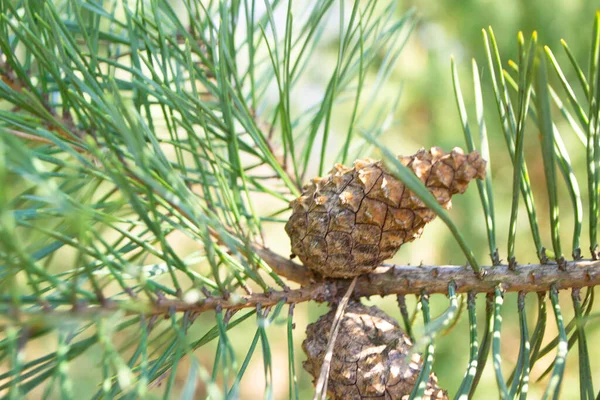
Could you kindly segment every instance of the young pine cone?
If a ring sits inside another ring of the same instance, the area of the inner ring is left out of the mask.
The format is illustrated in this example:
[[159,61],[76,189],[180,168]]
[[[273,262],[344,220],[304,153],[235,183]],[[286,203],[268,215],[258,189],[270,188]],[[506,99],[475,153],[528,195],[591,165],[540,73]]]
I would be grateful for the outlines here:
[[[417,353],[410,355],[412,344],[409,338],[399,327],[395,320],[376,307],[367,307],[358,302],[350,301],[342,318],[334,347],[327,386],[327,392],[331,400],[377,399],[386,400],[408,399],[416,383],[423,364],[421,356]],[[332,309],[317,321],[307,327],[306,338],[302,345],[307,357],[303,367],[314,377],[313,383],[317,382],[326,350],[331,328],[336,309]],[[436,375],[432,373],[429,378],[423,399],[448,399],[447,393],[438,387]]]
[[[426,207],[424,203],[399,180],[389,174],[380,161],[366,159],[355,161],[353,169],[339,164],[326,176],[314,179],[312,183],[304,187],[302,195],[290,203],[294,210],[285,228],[291,239],[292,252],[310,269],[326,277],[351,277],[370,272],[381,263],[394,255],[403,243],[409,242],[420,236],[425,224],[435,218],[436,214]],[[436,146],[429,151],[421,150],[411,157],[400,157],[400,161],[414,172],[444,208],[450,208],[452,194],[464,193],[469,182],[475,178],[484,179],[486,163],[476,151],[466,155],[458,147],[447,153]]]

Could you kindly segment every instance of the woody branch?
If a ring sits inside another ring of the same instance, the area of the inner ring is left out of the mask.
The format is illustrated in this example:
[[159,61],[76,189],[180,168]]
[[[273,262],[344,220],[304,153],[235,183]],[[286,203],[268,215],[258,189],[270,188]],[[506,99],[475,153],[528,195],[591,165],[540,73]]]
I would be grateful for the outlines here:
[[[536,292],[547,291],[554,287],[559,290],[594,286],[600,284],[600,261],[580,260],[567,263],[565,269],[560,269],[556,263],[519,265],[515,270],[505,264],[485,267],[485,276],[481,277],[473,272],[470,267],[453,265],[421,266],[392,265],[379,267],[374,272],[357,277],[353,294],[354,298],[366,297],[375,295],[446,294],[451,283],[455,285],[457,293],[492,293],[499,284],[505,292]],[[267,258],[272,268],[278,273],[289,278],[302,281],[304,285],[297,289],[293,289],[236,296],[210,296],[195,302],[165,299],[145,304],[137,304],[134,310],[127,310],[126,302],[113,301],[106,303],[100,301],[96,304],[80,305],[75,309],[78,316],[82,317],[108,313],[120,309],[129,314],[164,315],[176,312],[200,313],[219,309],[235,311],[246,308],[267,307],[280,303],[295,304],[309,301],[326,302],[338,300],[351,284],[352,279],[337,279],[319,280],[304,267],[265,249],[261,249],[262,254],[270,254]],[[21,313],[18,319],[23,324],[37,313]],[[74,311],[63,311],[55,310],[57,314],[70,314]]]

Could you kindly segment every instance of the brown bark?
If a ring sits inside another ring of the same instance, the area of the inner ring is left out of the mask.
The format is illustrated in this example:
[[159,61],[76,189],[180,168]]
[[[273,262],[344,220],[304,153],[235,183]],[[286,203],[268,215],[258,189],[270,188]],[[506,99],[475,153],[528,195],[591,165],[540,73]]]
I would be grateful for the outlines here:
[[[484,277],[477,276],[468,266],[381,266],[372,273],[358,277],[354,291],[354,298],[379,295],[433,294],[437,293],[446,294],[450,283],[454,283],[458,293],[485,293],[492,292],[498,284],[507,292],[541,292],[550,290],[553,286],[560,290],[587,287],[600,284],[600,261],[580,260],[567,263],[565,270],[559,269],[557,264],[531,264],[521,265],[512,271],[507,264],[484,268],[486,272]],[[83,318],[87,314],[95,315],[121,309],[130,314],[165,315],[175,312],[190,312],[197,313],[220,309],[238,310],[248,308],[273,306],[281,302],[292,304],[310,301],[325,302],[338,300],[348,288],[353,280],[345,279],[317,280],[306,268],[262,248],[263,257],[278,274],[307,284],[297,289],[237,296],[231,296],[227,299],[219,296],[209,297],[194,303],[190,303],[180,300],[162,300],[156,303],[137,304],[135,309],[128,308],[127,303],[111,302],[85,306],[79,305],[74,312]],[[26,323],[37,316],[42,317],[43,313],[20,313],[13,322]],[[56,311],[52,312],[56,318],[60,318],[60,314],[72,315],[73,311]],[[275,265],[275,260],[283,262]]]
[[[401,294],[418,294],[424,291],[431,293],[446,293],[450,282],[454,280],[458,292],[474,291],[478,293],[493,291],[496,285],[501,283],[505,291],[522,291],[529,292],[549,290],[554,283],[558,289],[585,287],[600,284],[600,261],[579,260],[566,263],[565,269],[561,270],[556,263],[542,264],[524,264],[512,269],[507,265],[481,267],[485,270],[485,277],[477,276],[470,267],[453,265],[439,266],[427,266],[383,265],[371,273],[359,277],[354,293],[358,296]],[[280,275],[304,286],[319,280],[309,269],[265,248],[255,248],[258,254]],[[350,280],[333,280],[335,287],[342,291],[348,286]]]
[[[467,266],[381,266],[372,273],[358,277],[354,291],[354,297],[398,294],[402,295],[427,293],[432,294],[439,293],[446,294],[450,283],[454,282],[457,292],[462,293],[472,292],[481,293],[492,292],[498,284],[507,292],[532,292],[549,291],[554,285],[558,290],[594,286],[600,284],[600,261],[579,260],[567,263],[566,270],[559,269],[557,264],[532,264],[520,265],[513,271],[506,265],[484,267],[486,273],[484,277],[479,277]],[[347,279],[316,281],[298,289],[285,291],[275,291],[268,294],[255,294],[242,296],[234,303],[219,297],[208,298],[192,304],[181,301],[165,301],[151,307],[150,314],[163,314],[171,311],[184,311],[201,312],[218,308],[235,310],[252,307],[274,305],[282,301],[289,304],[310,301],[335,301],[346,291],[352,280]],[[271,263],[271,267],[279,274],[304,281],[315,279],[313,275],[302,275],[309,270],[284,258],[284,268]],[[272,254],[265,259],[272,261],[280,256]],[[290,264],[296,265],[298,270],[294,271]]]

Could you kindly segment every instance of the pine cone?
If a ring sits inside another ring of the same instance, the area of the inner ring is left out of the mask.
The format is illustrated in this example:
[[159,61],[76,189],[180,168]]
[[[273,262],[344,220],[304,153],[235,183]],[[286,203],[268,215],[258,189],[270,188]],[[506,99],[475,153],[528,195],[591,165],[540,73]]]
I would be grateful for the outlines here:
[[[403,243],[409,242],[420,236],[425,224],[435,218],[436,214],[426,207],[424,203],[399,180],[389,174],[380,161],[365,159],[355,161],[353,168],[337,164],[327,176],[314,179],[312,183],[304,187],[303,195],[291,202],[293,212],[285,228],[291,239],[292,252],[310,269],[326,277],[352,277],[367,273],[394,255]],[[486,163],[476,151],[466,155],[458,147],[448,153],[434,146],[430,151],[421,150],[411,157],[399,157],[402,163],[411,169],[428,188],[442,206],[450,208],[452,194],[464,193],[469,182],[475,178],[484,179]]]
[[[412,344],[409,338],[399,327],[396,321],[376,307],[367,307],[358,302],[350,301],[342,318],[337,338],[334,346],[327,387],[327,392],[331,400],[346,399],[407,399],[416,384],[423,362],[421,357],[417,352],[409,356]],[[306,332],[307,336],[302,344],[307,357],[303,367],[314,377],[313,384],[318,380],[335,312],[334,308],[314,323],[309,325]],[[447,393],[438,387],[436,375],[432,373],[427,383],[424,399],[448,399]]]

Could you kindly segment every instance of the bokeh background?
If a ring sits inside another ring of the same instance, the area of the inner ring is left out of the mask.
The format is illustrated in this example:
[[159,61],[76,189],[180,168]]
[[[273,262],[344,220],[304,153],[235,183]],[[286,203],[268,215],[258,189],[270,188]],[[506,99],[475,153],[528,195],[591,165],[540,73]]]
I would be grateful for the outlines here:
[[[537,29],[540,43],[548,45],[558,56],[568,78],[574,81],[575,76],[559,43],[564,38],[581,64],[587,66],[594,12],[600,5],[597,1],[519,0],[457,0],[449,1],[425,0],[421,1],[399,1],[398,16],[414,8],[419,21],[400,56],[390,80],[381,90],[375,101],[383,105],[401,93],[399,105],[381,140],[393,153],[409,155],[422,147],[439,146],[449,149],[455,146],[465,147],[461,124],[458,116],[450,72],[450,56],[455,57],[470,115],[474,116],[471,63],[473,57],[479,63],[487,111],[486,120],[490,141],[500,256],[506,260],[506,242],[512,185],[512,168],[501,131],[489,79],[481,30],[490,26],[494,28],[502,59],[507,61],[516,57],[518,31],[522,30],[526,38]],[[400,264],[460,264],[465,262],[462,253],[444,224],[437,220],[428,225],[420,239],[403,247],[391,261]],[[462,380],[468,361],[468,327],[465,313],[452,330],[437,340],[434,369],[439,378],[439,384],[453,395]],[[301,109],[317,101],[328,82],[329,74],[322,71],[334,68],[338,41],[337,17],[333,17],[314,58],[320,61],[304,76],[302,95],[292,99],[293,106]],[[473,185],[464,196],[455,197],[450,214],[483,264],[490,265],[485,226],[477,191]],[[525,152],[533,187],[543,242],[550,245],[548,213],[544,175],[538,135],[531,124],[526,131]],[[288,398],[288,358],[286,328],[287,319],[283,313],[268,329],[273,361],[273,397],[278,400]],[[313,390],[310,376],[300,367],[304,357],[301,346],[306,326],[328,310],[326,304],[299,304],[295,312],[294,342],[301,399],[312,398]],[[515,295],[506,295],[502,344],[506,375],[512,370],[518,353],[519,335]],[[77,383],[75,389],[82,399],[96,392],[102,353],[98,351],[73,361],[70,372]],[[265,375],[261,352],[258,348],[241,383],[242,399],[256,399],[265,397]],[[585,199],[584,161],[586,152],[569,127],[557,116],[556,121],[568,149]],[[517,260],[522,263],[537,261],[524,208],[521,208],[518,230]],[[237,352],[238,363],[242,362],[252,342],[256,321],[252,318],[230,332],[230,337]],[[332,127],[331,149],[341,147],[352,108],[352,102],[337,104]],[[570,352],[561,398],[578,399],[577,350]],[[281,222],[265,224],[268,245],[282,254],[289,254],[289,243]],[[552,352],[532,370],[530,399],[540,398],[548,379],[534,383],[553,358]],[[490,362],[479,386],[477,398],[497,398],[495,378]],[[566,191],[561,185],[561,219],[565,243],[570,243],[572,217]],[[395,318],[401,317],[394,297],[364,299],[365,303],[378,305]],[[216,341],[196,352],[204,370],[211,371],[217,345]],[[199,337],[214,325],[214,314],[205,313],[188,332],[193,337]],[[591,335],[589,343],[595,380],[600,383],[600,351]],[[444,296],[432,296],[433,316],[439,315],[448,305]],[[185,358],[176,371],[182,387],[190,366]],[[527,297],[528,313],[531,324],[535,323],[535,294]],[[560,294],[566,319],[571,317],[570,293]],[[154,385],[150,391],[149,398],[162,398],[161,385]],[[545,344],[557,334],[554,325],[548,322]],[[483,296],[479,297],[479,327],[483,328]],[[205,398],[212,388],[203,386],[198,389],[198,398]],[[585,250],[589,246],[584,229],[581,247]],[[414,298],[408,298],[409,309],[413,309],[416,302]],[[261,202],[266,214],[270,205]],[[180,247],[193,245],[182,240]],[[367,85],[376,80],[374,74]],[[33,399],[42,393],[33,393]]]
[[[471,126],[477,135],[473,94],[471,60],[475,59],[480,67],[486,110],[486,123],[489,136],[496,211],[498,241],[501,258],[506,259],[506,242],[512,190],[512,168],[501,129],[490,82],[481,28],[493,27],[503,62],[517,59],[517,33],[522,31],[527,41],[534,30],[538,32],[539,43],[550,47],[558,58],[569,80],[575,82],[575,76],[559,41],[565,39],[582,65],[588,66],[593,17],[600,4],[593,1],[538,1],[534,0],[478,1],[425,1],[400,1],[400,13],[414,7],[420,20],[401,55],[390,83],[382,89],[381,101],[389,101],[398,90],[403,90],[394,120],[381,139],[393,153],[411,154],[420,148],[436,145],[448,149],[456,146],[465,147],[451,79],[450,59],[453,55],[458,66],[463,92],[469,108]],[[401,248],[392,262],[403,264],[453,264],[465,262],[462,252],[444,224],[437,220],[427,226],[421,239]],[[437,339],[434,369],[438,376],[440,385],[454,395],[462,379],[468,362],[468,326],[465,312],[451,332]],[[455,196],[450,213],[483,264],[489,264],[485,225],[477,191],[473,184],[464,196]],[[526,130],[525,153],[533,188],[543,243],[550,245],[547,197],[538,133],[531,123]],[[502,345],[505,377],[514,369],[519,347],[519,332],[515,294],[508,294],[505,299]],[[559,130],[566,144],[585,200],[585,150],[570,128],[553,108]],[[521,200],[516,259],[521,263],[538,262],[524,207]],[[568,399],[579,398],[577,352],[574,348],[569,354],[561,398]],[[562,239],[565,244],[570,243],[573,222],[568,195],[563,184],[560,189]],[[530,399],[541,398],[549,379],[535,383],[554,357],[553,351],[536,365],[531,374]],[[476,395],[478,399],[497,398],[498,394],[490,356]],[[310,305],[297,309],[297,346],[303,339],[303,317],[308,324],[327,310],[325,305]],[[371,298],[364,303],[379,305],[392,316],[401,318],[394,295],[387,298]],[[590,342],[593,378],[600,379],[599,351],[592,336],[600,332],[592,331]],[[536,296],[532,293],[526,297],[531,334],[536,315]],[[302,391],[301,398],[312,398],[312,388],[309,378],[305,373],[300,375]],[[444,296],[432,296],[434,315],[438,315],[448,306]],[[561,295],[562,310],[568,319],[572,315],[570,293],[564,291]],[[478,301],[480,338],[484,322],[483,296]],[[549,322],[544,345],[557,335],[554,324]],[[282,240],[283,251],[288,246],[277,227],[273,227],[273,241]],[[336,115],[341,126],[350,113],[350,106]],[[323,58],[334,63],[334,48],[325,49]],[[282,376],[281,398],[288,397],[284,370]],[[584,228],[581,247],[585,250],[589,245]],[[560,89],[552,72],[549,77],[555,88]],[[260,390],[247,398],[261,395]],[[572,249],[568,245],[565,250],[569,255]],[[416,299],[410,298],[409,304],[414,305]]]
[[[490,82],[481,29],[491,26],[494,30],[503,62],[517,59],[517,33],[522,31],[527,41],[534,30],[538,33],[539,43],[550,47],[558,58],[569,80],[575,82],[575,76],[559,41],[565,39],[579,62],[587,67],[590,52],[593,17],[600,4],[593,1],[506,0],[502,1],[426,1],[400,1],[399,14],[414,8],[419,21],[400,57],[389,84],[384,87],[378,98],[382,105],[401,91],[400,103],[393,120],[381,139],[393,153],[411,155],[421,147],[440,146],[446,149],[456,146],[465,147],[462,127],[457,110],[450,70],[450,60],[453,56],[459,69],[463,92],[469,108],[471,126],[477,136],[472,79],[471,59],[475,59],[480,67],[486,110],[486,123],[489,136],[496,211],[498,241],[501,258],[506,259],[506,242],[512,192],[512,168],[501,129]],[[444,224],[437,220],[428,225],[421,239],[402,247],[392,261],[401,264],[455,264],[465,262],[462,252]],[[461,383],[468,361],[468,325],[465,311],[453,330],[437,340],[434,369],[438,376],[440,385],[453,395]],[[464,196],[455,196],[450,214],[483,264],[490,264],[485,225],[477,191],[474,184]],[[543,242],[550,247],[547,195],[538,132],[530,123],[526,130],[525,153],[533,188]],[[505,377],[513,370],[518,353],[519,341],[516,295],[508,294],[505,299],[502,345]],[[554,109],[555,120],[566,144],[585,200],[585,150],[570,128]],[[524,207],[521,200],[516,259],[521,263],[538,262]],[[304,337],[303,327],[327,311],[326,305],[299,305],[296,314],[296,344],[299,361],[305,358],[299,345]],[[579,398],[577,354],[575,350],[570,352],[561,397],[565,399]],[[541,398],[549,379],[535,382],[554,358],[554,350],[536,365],[531,374],[530,399]],[[561,222],[563,243],[570,244],[573,220],[566,188],[562,185],[559,189],[561,205]],[[476,395],[477,399],[498,398],[491,356]],[[280,385],[276,398],[287,398],[286,353],[282,327],[279,377]],[[368,304],[376,304],[396,318],[401,318],[394,296],[364,300]],[[263,396],[261,360],[256,360],[256,380],[247,386],[247,399]],[[284,254],[290,247],[278,224],[270,229],[270,243]],[[319,48],[321,60],[331,65],[335,63],[336,29],[332,28],[331,44]],[[340,143],[352,104],[335,110]],[[600,377],[599,351],[590,335],[592,370],[596,382]],[[313,388],[308,375],[300,370],[301,399],[312,398]],[[536,316],[536,296],[532,293],[526,297],[531,334]],[[444,296],[432,296],[434,315],[439,315],[448,304]],[[561,295],[562,310],[568,319],[572,315],[570,293],[564,291]],[[311,74],[310,88],[326,86],[328,75]],[[484,295],[478,299],[480,338],[484,324]],[[544,345],[557,334],[554,323],[548,323]],[[589,246],[584,228],[581,247],[586,250]],[[555,88],[560,89],[554,75],[549,76]],[[569,256],[572,249],[568,245],[565,251]],[[414,307],[415,299],[410,298],[409,305]]]
[[[452,55],[457,64],[470,117],[474,117],[471,59],[479,63],[487,110],[486,121],[489,136],[497,221],[497,232],[501,258],[506,259],[506,242],[512,190],[512,168],[502,133],[491,88],[482,36],[482,28],[493,27],[502,59],[506,62],[517,57],[517,32],[522,31],[527,40],[536,29],[540,44],[548,45],[558,57],[568,78],[574,82],[575,76],[560,45],[560,40],[565,39],[581,64],[587,66],[594,13],[600,4],[593,1],[506,0],[502,1],[425,1],[399,1],[398,16],[410,9],[415,9],[419,21],[402,52],[389,83],[383,87],[377,97],[382,107],[402,90],[399,106],[392,121],[381,139],[393,153],[409,155],[422,147],[439,146],[449,149],[455,146],[465,147],[451,79],[450,60]],[[401,264],[455,264],[465,262],[462,252],[444,224],[437,220],[427,226],[421,239],[401,248],[392,261]],[[452,331],[437,340],[434,367],[441,386],[453,394],[462,380],[468,361],[468,326],[465,312]],[[477,191],[473,185],[465,195],[454,198],[451,215],[483,264],[489,264],[485,225]],[[530,123],[526,131],[525,151],[544,243],[550,245],[548,210],[542,159],[537,131]],[[305,97],[294,101],[299,108],[320,99],[320,91],[326,86],[329,75],[322,70],[335,65],[337,46],[337,18],[333,17],[328,39],[317,49],[320,65],[307,74]],[[502,345],[506,377],[512,371],[518,354],[519,342],[516,296],[509,293],[505,299]],[[270,328],[274,363],[275,398],[288,398],[285,318],[281,318],[281,325]],[[585,200],[585,151],[571,129],[557,115],[555,119],[566,144]],[[298,364],[305,358],[301,348],[305,326],[327,311],[327,305],[301,304],[295,310],[295,345]],[[517,259],[522,263],[538,262],[523,204],[521,204],[518,231]],[[264,376],[261,356],[256,356],[243,382],[243,397],[248,400],[264,396]],[[561,399],[579,399],[577,353],[570,351]],[[333,128],[332,149],[342,145],[346,125],[352,110],[352,102],[337,106]],[[554,350],[532,370],[530,398],[541,398],[548,379],[535,383],[554,357]],[[560,187],[563,242],[569,244],[572,231],[572,218],[568,196],[564,187]],[[489,361],[475,398],[484,399],[498,397],[493,369]],[[283,254],[289,253],[289,243],[279,223],[267,228],[269,245]],[[373,297],[363,302],[378,305],[395,318],[400,318],[395,296],[384,298]],[[313,390],[310,377],[298,366],[301,399],[312,398]],[[238,331],[234,335],[241,357],[245,355],[253,337]],[[590,335],[592,366],[596,382],[600,377],[599,351]],[[448,306],[444,296],[432,296],[434,315],[441,313]],[[529,321],[534,325],[536,314],[535,294],[527,296]],[[572,315],[570,293],[560,294],[566,319]],[[483,295],[478,302],[480,335],[484,322]],[[544,345],[556,335],[555,325],[549,322]],[[584,231],[581,248],[587,249],[589,245]],[[207,367],[213,361],[210,352],[206,357]],[[409,298],[409,306],[414,308],[415,298]],[[551,82],[558,88],[555,78],[551,73]],[[471,118],[472,127],[477,127],[475,119]]]

